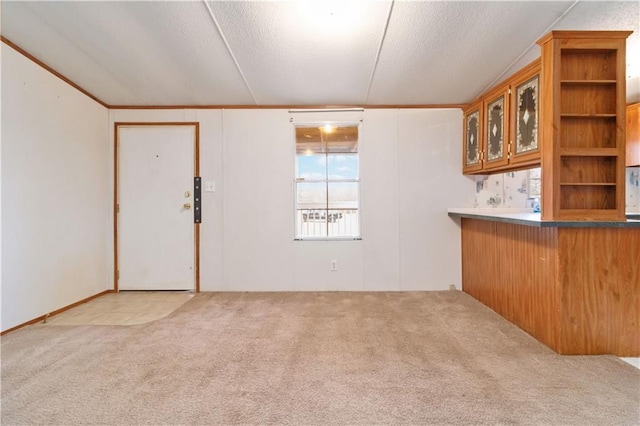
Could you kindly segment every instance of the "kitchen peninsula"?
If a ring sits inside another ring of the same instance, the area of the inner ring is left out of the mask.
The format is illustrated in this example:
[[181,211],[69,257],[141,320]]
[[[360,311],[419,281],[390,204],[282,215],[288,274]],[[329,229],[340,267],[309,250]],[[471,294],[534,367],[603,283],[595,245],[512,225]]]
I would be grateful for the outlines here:
[[542,213],[500,213],[466,209],[449,209],[449,216],[459,219],[461,230],[462,264],[462,289],[560,354],[611,354],[630,357],[640,356],[640,221],[625,218],[625,41],[630,31],[553,31],[539,40],[541,48],[539,100],[534,89],[530,103],[518,100],[524,115],[513,115],[511,127],[525,129],[512,132],[506,155],[523,135],[531,119],[539,109],[540,116],[533,140],[540,150],[542,179]]
[[462,241],[462,286],[463,290],[559,353],[564,354],[614,354],[620,356],[640,356],[640,221],[594,222],[542,221],[538,213],[472,213],[473,209],[450,209],[449,216],[460,218]]

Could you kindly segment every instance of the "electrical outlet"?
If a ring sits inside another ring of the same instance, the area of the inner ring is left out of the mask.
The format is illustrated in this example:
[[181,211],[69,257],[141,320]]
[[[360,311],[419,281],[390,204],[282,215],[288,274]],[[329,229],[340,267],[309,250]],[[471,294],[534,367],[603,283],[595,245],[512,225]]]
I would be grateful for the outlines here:
[[331,261],[331,265],[330,267],[331,271],[337,271],[338,269],[338,267],[337,260],[333,260]]

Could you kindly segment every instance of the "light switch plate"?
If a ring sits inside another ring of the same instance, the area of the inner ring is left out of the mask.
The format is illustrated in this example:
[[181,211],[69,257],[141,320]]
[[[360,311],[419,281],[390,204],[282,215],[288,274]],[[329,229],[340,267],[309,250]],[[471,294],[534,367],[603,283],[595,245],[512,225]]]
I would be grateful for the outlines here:
[[215,182],[211,181],[205,181],[204,184],[204,191],[207,192],[215,192]]

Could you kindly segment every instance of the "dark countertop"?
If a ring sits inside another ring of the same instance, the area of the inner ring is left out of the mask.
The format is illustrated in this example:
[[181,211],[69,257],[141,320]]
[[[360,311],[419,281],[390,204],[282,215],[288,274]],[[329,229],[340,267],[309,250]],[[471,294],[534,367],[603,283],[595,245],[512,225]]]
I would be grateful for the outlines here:
[[540,213],[524,212],[517,211],[511,212],[503,209],[501,210],[495,209],[495,212],[488,209],[458,208],[449,208],[447,214],[451,217],[467,218],[523,225],[537,227],[566,227],[587,228],[602,227],[625,228],[640,228],[640,220],[634,219],[628,219],[625,221],[542,221]]

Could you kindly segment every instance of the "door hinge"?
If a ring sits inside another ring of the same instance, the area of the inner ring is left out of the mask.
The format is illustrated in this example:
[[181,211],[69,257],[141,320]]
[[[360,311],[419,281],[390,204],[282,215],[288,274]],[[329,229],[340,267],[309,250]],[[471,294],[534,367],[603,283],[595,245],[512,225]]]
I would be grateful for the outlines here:
[[201,177],[194,177],[194,223],[198,224],[201,223],[201,209],[202,205],[201,200]]
[[119,213],[120,208],[119,210],[119,204],[117,204],[116,207],[116,213]]
[[116,280],[119,280],[119,271],[116,271]]

